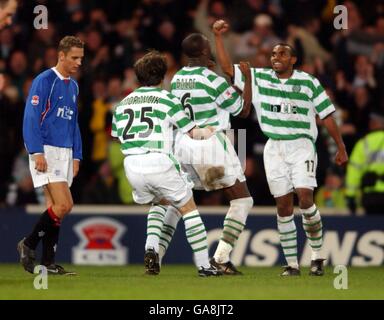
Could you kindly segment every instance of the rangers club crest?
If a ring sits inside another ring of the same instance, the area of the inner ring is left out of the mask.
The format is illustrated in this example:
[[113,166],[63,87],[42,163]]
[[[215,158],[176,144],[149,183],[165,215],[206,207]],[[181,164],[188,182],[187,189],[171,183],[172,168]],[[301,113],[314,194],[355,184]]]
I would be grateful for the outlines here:
[[74,230],[80,239],[80,243],[72,249],[72,259],[74,264],[91,265],[123,265],[127,263],[127,248],[123,247],[120,241],[126,230],[125,226],[116,220],[111,218],[88,218],[78,223],[74,226]]
[[39,104],[39,96],[37,95],[33,95],[31,99],[31,104],[35,106]]

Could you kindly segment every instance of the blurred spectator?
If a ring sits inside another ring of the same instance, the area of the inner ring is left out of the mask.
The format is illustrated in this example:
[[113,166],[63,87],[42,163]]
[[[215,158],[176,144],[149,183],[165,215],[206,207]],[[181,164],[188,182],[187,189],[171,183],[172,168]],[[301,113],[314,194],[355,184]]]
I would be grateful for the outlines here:
[[[32,40],[31,38],[29,43],[28,54],[29,62],[33,67],[37,63],[41,65],[41,61],[38,61],[43,59],[45,51],[50,47],[57,47],[58,39],[56,31],[56,25],[49,20],[47,29],[35,29],[33,33]],[[36,69],[35,67],[32,68]]]
[[4,0],[0,1],[0,30],[7,26],[11,25],[12,21],[12,17],[15,13],[18,5],[17,0]]
[[[195,14],[194,25],[195,29],[207,37],[211,44],[214,44],[214,38],[213,34],[211,30],[212,25],[216,19],[215,13],[210,15],[209,8],[209,0],[201,0],[198,6]],[[233,59],[234,53],[234,49],[235,49],[233,44],[237,42],[237,36],[232,30],[228,30],[223,37],[224,44],[227,49],[228,47],[228,53]],[[228,17],[222,15],[227,11],[224,10],[220,11],[220,19],[228,20]],[[215,55],[215,46],[211,45],[212,54]]]
[[0,206],[5,204],[5,200],[7,192],[7,186],[9,182],[11,174],[11,170],[13,159],[15,155],[13,149],[12,151],[13,145],[9,141],[9,136],[12,131],[12,106],[9,100],[2,92],[5,84],[4,76],[0,73],[0,146],[1,144],[0,153]]
[[103,80],[99,79],[94,81],[93,86],[93,93],[94,99],[92,103],[92,116],[90,120],[89,126],[93,136],[92,153],[91,158],[93,162],[96,167],[107,158],[107,150],[109,138],[109,134],[107,131],[107,114],[110,110],[110,104],[106,100],[107,97],[106,86]]
[[85,13],[84,7],[81,0],[66,0],[65,3],[62,18],[63,21],[62,26],[66,28],[65,32],[69,34],[74,34],[78,31],[84,29],[86,25],[85,17],[86,11]]
[[109,163],[106,161],[101,164],[97,173],[86,187],[83,194],[82,203],[91,204],[121,204],[121,201],[119,197],[118,187],[117,182],[114,176],[112,175],[111,170]]
[[28,74],[28,70],[27,68],[28,66],[26,54],[22,51],[18,50],[13,52],[10,57],[9,64],[9,75],[11,76],[12,82],[12,86],[13,84],[16,88],[18,92],[18,97],[21,101],[22,100],[23,96],[23,85],[26,80]]
[[[12,29],[8,28],[1,30],[0,33],[0,58],[3,62],[6,59],[8,59],[14,47],[13,38],[13,34]],[[4,66],[0,68],[4,70]]]
[[350,114],[349,116],[351,120],[356,129],[356,135],[358,139],[367,133],[369,129],[369,114],[375,107],[372,103],[370,94],[368,90],[365,86],[361,86],[354,89],[353,95],[353,100],[350,106]]
[[132,67],[134,62],[133,59],[135,49],[142,48],[138,38],[137,28],[139,24],[139,19],[135,16],[130,20],[121,20],[116,23],[114,27],[114,31],[111,35],[111,39],[110,46],[111,44],[112,63],[112,67],[114,72],[118,72],[122,67],[127,68]]
[[115,141],[111,141],[109,148],[109,157],[108,157],[112,172],[113,175],[117,181],[118,185],[118,193],[119,197],[124,204],[134,204],[132,193],[132,188],[129,182],[126,177],[124,167],[124,156],[120,149],[120,142]]
[[297,26],[293,25],[288,26],[288,41],[292,46],[296,47],[297,41],[299,41],[300,45],[303,49],[303,64],[314,64],[316,58],[320,59],[324,62],[328,62],[331,57],[329,53],[325,50],[319,42],[317,38],[317,34],[320,30],[320,19],[313,17],[303,17],[302,21],[304,21],[302,27]]
[[125,95],[127,95],[138,87],[139,85],[137,81],[135,73],[133,68],[127,68],[124,73],[124,80],[122,85],[122,89],[123,89]]
[[254,19],[254,23],[253,27],[251,31],[246,32],[240,36],[236,44],[235,54],[238,61],[239,60],[248,59],[253,56],[257,53],[263,52],[269,54],[274,46],[283,41],[274,34],[273,27],[273,23],[272,19],[269,15],[265,14],[258,14]]
[[381,110],[380,112],[370,113],[370,117],[369,128],[371,132],[357,142],[350,157],[350,161],[348,165],[346,179],[348,206],[352,213],[356,213],[356,203],[360,192],[361,194],[361,203],[366,214],[384,213],[384,114]]
[[254,0],[236,0],[233,4],[233,13],[231,16],[231,24],[233,27],[235,32],[242,33],[248,30],[252,29],[254,23],[254,19],[258,14],[265,13],[273,14],[278,15],[281,13],[281,8],[279,5],[278,1]]
[[358,87],[365,86],[369,87],[371,89],[375,89],[376,87],[376,81],[374,75],[374,69],[373,65],[369,61],[368,57],[361,55],[360,55],[356,57],[355,64],[355,76],[352,83],[354,87]]
[[7,204],[11,206],[16,205],[23,205],[33,203],[38,203],[38,200],[41,196],[42,190],[36,189],[34,188],[32,178],[29,169],[29,156],[27,152],[23,149],[18,155],[13,165],[12,173],[12,177],[13,181],[9,186],[9,190],[7,196]]
[[108,75],[108,64],[110,60],[109,53],[109,48],[104,42],[102,34],[98,30],[94,29],[90,29],[86,35],[86,40],[85,44],[89,54],[85,57],[84,62],[85,67],[87,68],[89,73],[88,75],[91,79],[94,76],[103,76]]
[[181,53],[181,48],[180,44],[182,40],[177,31],[176,27],[171,20],[165,19],[159,23],[156,29],[156,32],[154,36],[151,40],[151,47],[154,47],[160,51],[171,51],[179,60]]
[[163,89],[170,91],[171,87],[171,81],[175,73],[179,70],[179,66],[176,61],[175,58],[171,52],[167,51],[163,53],[165,57],[167,62],[167,71],[164,77],[163,83],[162,86]]
[[315,201],[318,207],[321,207],[343,209],[347,208],[345,196],[345,189],[343,185],[343,174],[339,168],[329,168],[327,171],[324,185],[319,187],[316,191],[315,197]]

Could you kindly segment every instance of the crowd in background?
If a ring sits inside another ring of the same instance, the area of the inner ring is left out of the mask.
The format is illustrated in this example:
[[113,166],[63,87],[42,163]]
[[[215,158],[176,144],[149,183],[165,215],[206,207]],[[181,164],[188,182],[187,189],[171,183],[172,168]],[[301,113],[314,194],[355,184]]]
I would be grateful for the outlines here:
[[[280,42],[289,42],[299,53],[296,67],[318,77],[337,108],[335,114],[349,154],[357,141],[368,132],[369,113],[384,110],[384,4],[382,0],[360,1],[310,0],[218,0],[209,1],[145,0],[139,1],[99,0],[28,0],[20,3],[14,24],[0,32],[0,72],[4,74],[0,79],[0,205],[18,205],[40,202],[42,197],[39,191],[35,192],[29,172],[28,159],[22,140],[22,120],[25,102],[31,82],[38,73],[57,64],[57,44],[64,35],[76,35],[85,42],[85,57],[77,78],[80,88],[79,122],[83,141],[83,158],[79,175],[75,180],[72,191],[75,203],[112,204],[132,204],[131,188],[124,174],[123,159],[118,143],[112,141],[110,135],[112,113],[116,104],[138,86],[133,69],[133,63],[149,49],[153,48],[163,52],[167,56],[168,68],[163,87],[169,89],[172,76],[184,63],[181,51],[181,41],[190,32],[201,32],[213,40],[210,29],[215,20],[224,19],[230,23],[231,29],[225,37],[225,42],[233,61],[248,60],[255,67],[270,67],[269,55],[273,46]],[[273,205],[274,201],[269,192],[264,172],[262,154],[266,139],[257,126],[254,110],[248,119],[232,118],[232,128],[246,129],[247,139],[246,177],[255,205]],[[333,167],[333,158],[336,147],[319,125],[319,136],[316,144],[319,162],[317,175],[319,186],[315,195],[318,206],[345,208],[344,186],[345,170]],[[33,29],[33,7],[43,3],[48,9],[48,29]],[[333,9],[336,4],[343,4],[348,10],[348,29],[336,30],[333,23],[335,16]],[[220,192],[205,193],[197,192],[196,198],[199,205],[216,205],[225,204]]]

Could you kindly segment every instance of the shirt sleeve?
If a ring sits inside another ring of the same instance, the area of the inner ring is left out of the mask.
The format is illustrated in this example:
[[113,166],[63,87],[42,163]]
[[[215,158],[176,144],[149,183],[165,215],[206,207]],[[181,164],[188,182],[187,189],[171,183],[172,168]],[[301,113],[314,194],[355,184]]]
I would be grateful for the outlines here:
[[335,111],[335,107],[334,106],[330,100],[324,89],[320,83],[317,79],[314,79],[313,83],[315,87],[315,89],[314,94],[312,98],[312,102],[314,103],[315,108],[315,112],[319,115],[320,119],[323,119],[327,117],[327,116]]
[[41,124],[50,107],[48,99],[49,91],[50,87],[45,79],[36,78],[33,82],[28,96],[26,102],[23,121],[23,137],[25,146],[29,154],[38,153],[44,153],[43,142],[41,131]]
[[76,121],[75,133],[74,137],[73,156],[74,159],[82,160],[82,144],[81,133],[79,128],[78,121]]
[[212,83],[217,93],[215,100],[216,103],[220,108],[225,110],[235,116],[239,114],[243,107],[243,99],[236,91],[233,87],[229,85],[225,79],[221,77],[217,77]]
[[117,138],[118,136],[116,121],[116,110],[113,114],[112,121],[111,136]]

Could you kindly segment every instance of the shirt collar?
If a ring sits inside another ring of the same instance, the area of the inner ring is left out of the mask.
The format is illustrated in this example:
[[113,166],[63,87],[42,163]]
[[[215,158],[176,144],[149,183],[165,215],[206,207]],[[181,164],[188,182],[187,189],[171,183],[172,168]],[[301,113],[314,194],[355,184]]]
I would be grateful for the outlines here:
[[70,77],[65,78],[57,69],[56,67],[54,67],[50,68],[54,71],[60,80],[70,80]]

